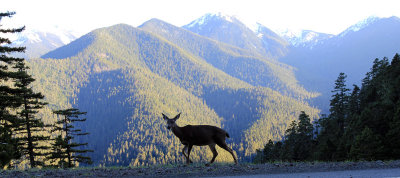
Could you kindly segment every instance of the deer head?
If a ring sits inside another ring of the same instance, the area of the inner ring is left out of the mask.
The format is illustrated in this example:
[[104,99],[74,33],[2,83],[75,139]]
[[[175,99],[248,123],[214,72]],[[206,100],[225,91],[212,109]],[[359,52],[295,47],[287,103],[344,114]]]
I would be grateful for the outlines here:
[[163,115],[163,119],[167,121],[167,129],[170,130],[175,127],[177,126],[175,122],[176,122],[177,119],[179,119],[181,113],[180,113],[177,115],[172,119],[168,118],[166,115],[162,114]]

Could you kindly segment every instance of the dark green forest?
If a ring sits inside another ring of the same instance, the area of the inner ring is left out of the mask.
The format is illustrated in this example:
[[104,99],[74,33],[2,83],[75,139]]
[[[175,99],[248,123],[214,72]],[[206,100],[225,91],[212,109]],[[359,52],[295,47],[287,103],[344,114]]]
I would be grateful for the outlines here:
[[359,160],[391,160],[400,158],[399,146],[400,134],[400,57],[397,53],[390,62],[387,58],[379,59],[375,59],[371,68],[362,81],[361,88],[354,84],[351,90],[346,85],[346,74],[340,73],[335,83],[330,102],[330,114],[321,118],[313,124],[305,111],[300,114],[298,120],[293,122],[286,131],[283,140],[275,141],[269,140],[262,150],[258,150],[254,162],[293,161],[309,161],[313,160],[330,161]]

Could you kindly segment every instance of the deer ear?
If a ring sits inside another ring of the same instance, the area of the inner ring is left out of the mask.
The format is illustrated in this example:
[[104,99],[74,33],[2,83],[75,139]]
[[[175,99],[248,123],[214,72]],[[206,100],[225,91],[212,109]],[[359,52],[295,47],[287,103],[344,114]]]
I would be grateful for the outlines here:
[[163,119],[166,120],[168,119],[168,117],[162,113]]
[[174,117],[175,118],[173,118],[176,122],[177,118],[178,120],[181,114],[180,112],[179,114]]

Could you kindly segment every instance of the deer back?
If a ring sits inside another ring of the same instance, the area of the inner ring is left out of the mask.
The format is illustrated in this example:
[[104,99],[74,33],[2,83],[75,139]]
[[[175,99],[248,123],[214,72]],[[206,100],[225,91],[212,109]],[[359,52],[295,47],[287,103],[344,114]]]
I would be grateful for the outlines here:
[[188,126],[181,127],[181,136],[178,136],[180,140],[183,144],[189,144],[201,146],[204,145],[208,145],[219,142],[225,140],[227,133],[222,129],[214,126],[206,125],[186,125]]

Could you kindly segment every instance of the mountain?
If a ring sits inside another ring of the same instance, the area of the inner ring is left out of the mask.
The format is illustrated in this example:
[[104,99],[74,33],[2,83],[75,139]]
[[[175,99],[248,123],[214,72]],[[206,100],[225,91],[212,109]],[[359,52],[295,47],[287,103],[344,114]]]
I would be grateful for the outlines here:
[[290,44],[289,43],[289,42],[268,28],[263,25],[259,23],[256,23],[256,27],[253,30],[256,34],[261,40],[262,41],[264,50],[269,54],[274,57],[280,57],[285,55],[288,53]]
[[356,32],[365,28],[380,20],[380,18],[375,16],[371,16],[351,26],[344,31],[339,34],[338,36],[342,37],[352,33]]
[[[178,140],[167,128],[161,116],[161,112],[171,117],[182,111],[181,118],[176,122],[181,126],[189,124],[205,124],[218,126],[227,130],[232,138],[226,141],[233,148],[240,159],[247,160],[270,139],[280,139],[291,122],[298,117],[300,111],[304,111],[314,119],[318,117],[318,110],[306,104],[302,98],[311,97],[310,93],[297,85],[290,67],[273,60],[258,58],[259,54],[253,55],[247,50],[213,40],[153,18],[138,28],[122,24],[95,30],[68,44],[44,55],[43,58],[29,60],[33,75],[37,80],[35,88],[46,95],[46,99],[50,104],[42,113],[47,123],[54,122],[57,118],[51,114],[51,109],[61,109],[72,106],[87,112],[87,121],[79,126],[91,134],[81,140],[89,143],[89,148],[96,151],[91,155],[96,165],[129,165],[133,166],[182,162],[184,158],[180,152],[183,147]],[[208,148],[195,148],[191,155],[192,160],[205,162],[211,160],[211,155],[207,154]],[[220,149],[217,161],[231,162],[231,155]],[[298,93],[295,98],[288,94],[283,94],[278,90],[279,86],[288,93]],[[285,77],[295,81],[291,85]],[[280,75],[279,71],[286,75]]]
[[297,47],[313,48],[314,46],[324,42],[325,41],[335,36],[331,34],[321,33],[309,30],[303,30],[293,31],[287,29],[281,32],[280,31],[280,35],[289,42],[290,42],[292,46]]
[[13,44],[17,46],[25,46],[26,48],[25,54],[19,56],[29,59],[39,57],[44,54],[50,51],[67,44],[74,40],[78,37],[77,33],[72,31],[63,29],[56,27],[50,28],[41,30],[28,28],[21,33],[16,35],[13,40]]
[[[95,30],[38,58],[29,61],[36,83],[34,88],[45,94],[50,105],[42,111],[41,115],[48,124],[53,122],[57,119],[50,110],[67,108],[72,106],[88,112],[86,122],[78,126],[92,134],[81,140],[89,143],[88,148],[96,150],[91,155],[96,165],[128,165],[135,166],[183,162],[184,158],[181,154],[182,146],[179,141],[167,128],[160,114],[163,113],[171,117],[181,112],[183,116],[176,122],[181,126],[189,124],[205,124],[218,126],[228,131],[231,137],[227,141],[241,160],[247,160],[270,139],[280,140],[288,126],[303,110],[314,119],[318,118],[319,110],[315,106],[327,113],[330,95],[334,81],[340,72],[345,72],[348,76],[348,84],[359,82],[370,66],[374,58],[392,55],[400,50],[399,18],[395,17],[367,20],[353,26],[341,34],[335,36],[304,30],[298,39],[303,45],[292,45],[285,39],[260,24],[252,30],[233,17],[220,14],[208,14],[183,27],[178,27],[157,19],[151,19],[137,28],[125,24],[121,24]],[[205,162],[211,159],[208,149],[195,147],[191,155],[193,160]],[[226,151],[218,150],[220,154],[216,160],[220,162],[231,162],[232,158]]]
[[216,14],[207,14],[199,18],[184,26],[183,28],[193,32],[202,36],[205,36],[215,40],[236,46],[240,48],[245,49],[255,54],[260,54],[261,56],[276,57],[281,56],[285,54],[288,43],[273,32],[267,28],[261,25],[258,25],[259,28],[256,29],[256,33],[249,28],[235,17],[222,14],[221,12]]
[[302,85],[309,90],[322,93],[322,99],[317,97],[318,102],[313,104],[321,107],[326,114],[330,96],[330,92],[334,86],[334,82],[341,71],[348,75],[347,83],[350,88],[352,84],[358,84],[365,76],[375,58],[381,58],[387,56],[391,56],[400,51],[400,20],[398,17],[391,17],[389,18],[371,18],[362,21],[350,27],[346,30],[338,35],[325,40],[321,43],[314,45],[312,49],[299,46],[293,48],[286,56],[278,60],[296,68],[297,68],[296,75]]
[[311,93],[305,90],[302,86],[298,85],[298,82],[296,78],[292,67],[276,61],[267,57],[262,57],[257,53],[253,53],[248,50],[245,50],[241,48],[200,36],[196,34],[172,25],[157,19],[153,19],[146,22],[138,28],[145,30],[162,37],[197,56],[201,57],[208,63],[230,75],[255,86],[261,86],[270,88],[289,96],[294,96],[303,99],[311,98],[316,96],[316,93]]

